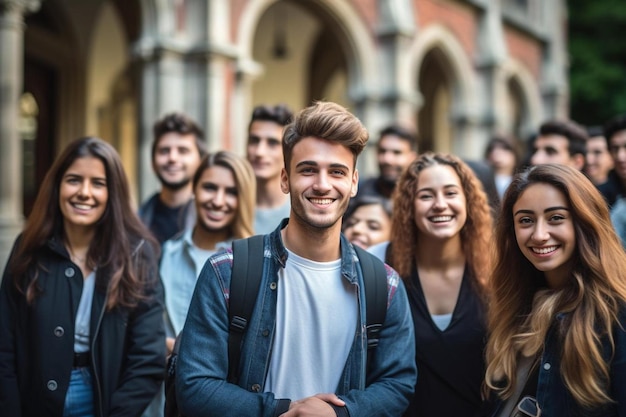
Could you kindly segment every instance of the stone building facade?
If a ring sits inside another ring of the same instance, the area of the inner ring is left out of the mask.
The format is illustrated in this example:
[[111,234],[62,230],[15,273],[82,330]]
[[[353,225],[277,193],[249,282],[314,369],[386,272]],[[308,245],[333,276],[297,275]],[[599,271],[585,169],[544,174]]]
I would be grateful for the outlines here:
[[[114,144],[122,156],[138,202],[158,187],[150,165],[151,123],[168,111],[184,111],[205,127],[209,149],[229,149],[243,154],[248,118],[254,104],[284,102],[296,110],[319,98],[340,102],[360,117],[375,139],[378,130],[389,122],[398,121],[418,127],[420,149],[452,152],[466,158],[480,159],[487,139],[496,131],[524,139],[543,119],[567,116],[566,11],[565,0],[0,0],[0,260],[2,264],[32,205],[38,187],[53,159],[66,142],[84,135],[100,136]],[[375,171],[372,142],[359,164],[364,176]]]

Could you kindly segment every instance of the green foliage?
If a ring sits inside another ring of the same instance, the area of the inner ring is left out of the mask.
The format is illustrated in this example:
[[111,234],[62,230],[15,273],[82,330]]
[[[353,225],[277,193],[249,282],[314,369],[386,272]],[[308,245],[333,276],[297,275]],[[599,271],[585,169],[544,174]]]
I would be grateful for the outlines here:
[[602,124],[610,118],[618,114],[626,114],[626,47],[624,47],[623,32],[626,27],[626,0],[568,0],[569,26],[570,82],[570,111],[572,119],[584,124],[591,125]]

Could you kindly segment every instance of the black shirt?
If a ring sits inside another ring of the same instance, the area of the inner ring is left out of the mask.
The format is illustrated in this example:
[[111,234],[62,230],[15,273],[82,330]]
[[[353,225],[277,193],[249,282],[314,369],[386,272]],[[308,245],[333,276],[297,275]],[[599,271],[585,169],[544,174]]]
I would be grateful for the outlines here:
[[404,417],[450,417],[465,416],[469,417],[481,415],[484,411],[480,392],[485,373],[484,350],[486,339],[486,327],[485,308],[481,299],[473,287],[466,269],[450,324],[443,332],[434,323],[428,310],[416,269],[407,288],[415,328],[416,346],[416,359],[418,375],[415,393]]
[[154,209],[154,214],[149,228],[161,245],[182,230],[183,230],[187,204],[173,208],[166,206],[158,197]]

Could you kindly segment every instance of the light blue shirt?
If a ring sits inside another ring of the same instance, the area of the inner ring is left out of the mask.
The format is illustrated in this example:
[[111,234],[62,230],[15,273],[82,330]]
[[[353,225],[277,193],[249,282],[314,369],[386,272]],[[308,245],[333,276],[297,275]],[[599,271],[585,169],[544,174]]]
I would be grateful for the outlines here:
[[204,251],[196,247],[192,240],[193,229],[186,229],[184,232],[165,242],[162,248],[162,256],[160,264],[160,273],[165,293],[165,325],[167,337],[176,337],[183,328],[197,279],[208,257],[222,249],[230,248],[232,240],[218,243],[214,251]]
[[95,269],[85,278],[77,312],[75,322],[75,329],[74,352],[81,353],[89,351],[90,327],[91,313],[93,298],[95,287]]
[[367,252],[371,253],[372,254],[382,261],[385,262],[386,254],[387,249],[390,243],[389,241],[385,241],[371,246],[367,248]]
[[610,214],[611,221],[617,234],[620,238],[623,247],[626,248],[626,197],[619,197],[613,205],[611,209]]
[[254,231],[255,234],[269,234],[278,226],[283,219],[289,217],[291,207],[289,197],[284,204],[278,207],[272,208],[255,208]]

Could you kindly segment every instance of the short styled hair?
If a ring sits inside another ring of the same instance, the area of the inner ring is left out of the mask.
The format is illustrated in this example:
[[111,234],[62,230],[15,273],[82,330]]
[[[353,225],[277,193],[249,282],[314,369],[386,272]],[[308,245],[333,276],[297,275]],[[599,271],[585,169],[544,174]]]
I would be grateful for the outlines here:
[[286,126],[283,135],[283,153],[285,169],[289,172],[293,148],[298,142],[307,137],[313,137],[339,144],[349,149],[354,157],[354,166],[356,166],[357,158],[364,148],[369,137],[368,132],[359,119],[342,106],[336,103],[319,101],[301,110],[296,114],[292,122]]
[[407,127],[395,123],[385,127],[380,131],[378,143],[382,140],[383,137],[389,135],[393,135],[407,142],[410,146],[411,150],[417,151],[418,137],[416,131]]
[[257,105],[253,110],[248,128],[249,131],[253,122],[258,121],[266,121],[273,122],[279,125],[285,126],[292,121],[293,113],[287,105],[283,104],[278,104],[273,106],[269,105]]
[[204,140],[204,132],[198,124],[187,115],[181,113],[174,112],[165,115],[153,125],[153,140],[151,152],[152,158],[154,159],[157,145],[163,135],[172,132],[184,135],[192,134],[195,138],[196,147],[201,158],[205,156],[207,152],[206,144]]
[[565,137],[568,141],[568,151],[571,156],[582,153],[583,157],[586,153],[586,144],[588,137],[586,129],[574,121],[568,120],[551,120],[545,122],[539,127],[539,136],[554,135],[559,135]]
[[604,126],[603,132],[609,146],[610,146],[610,141],[613,135],[623,130],[626,130],[626,115],[618,115],[608,121]]

